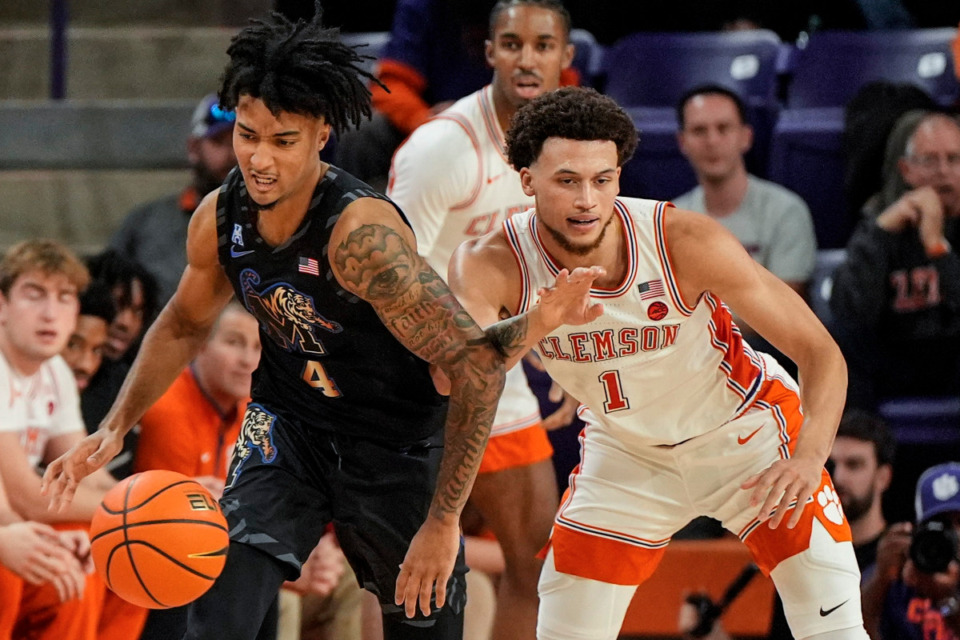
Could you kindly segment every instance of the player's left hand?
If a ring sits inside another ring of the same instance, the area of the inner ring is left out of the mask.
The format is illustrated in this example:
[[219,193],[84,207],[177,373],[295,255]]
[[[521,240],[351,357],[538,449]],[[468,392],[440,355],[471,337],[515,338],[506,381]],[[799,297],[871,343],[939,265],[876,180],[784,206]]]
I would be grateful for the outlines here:
[[[780,525],[787,513],[791,504],[797,502],[786,525],[791,529],[798,524],[807,501],[821,484],[823,464],[813,459],[798,456],[783,460],[779,460],[763,471],[748,478],[740,487],[745,490],[754,489],[750,501],[751,506],[761,505],[757,518],[762,522],[768,520],[770,528],[776,528]],[[771,515],[775,507],[776,511]]]
[[460,531],[458,519],[451,522],[442,520],[430,515],[413,538],[400,569],[396,584],[395,602],[398,606],[403,605],[407,618],[414,618],[417,604],[425,617],[431,614],[431,597],[435,591],[437,609],[441,608],[445,603],[447,583],[453,571],[460,545]]

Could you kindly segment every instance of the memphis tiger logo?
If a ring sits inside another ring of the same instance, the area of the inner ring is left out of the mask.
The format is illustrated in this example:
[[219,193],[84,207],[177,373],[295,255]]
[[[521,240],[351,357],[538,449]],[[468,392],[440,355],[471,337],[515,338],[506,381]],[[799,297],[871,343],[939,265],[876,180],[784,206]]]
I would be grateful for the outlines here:
[[272,463],[276,458],[277,450],[273,443],[272,428],[276,419],[275,415],[267,411],[260,404],[250,403],[246,411],[241,430],[235,445],[230,469],[228,473],[229,486],[232,486],[239,476],[244,462],[256,451],[258,451],[264,463]]
[[260,283],[260,276],[251,269],[244,269],[240,275],[241,287],[246,308],[258,319],[270,337],[285,350],[296,351],[318,355],[327,353],[318,335],[320,330],[336,333],[342,332],[342,326],[338,323],[324,318],[317,310],[311,297],[302,293],[286,283],[278,283],[260,291],[255,287]]

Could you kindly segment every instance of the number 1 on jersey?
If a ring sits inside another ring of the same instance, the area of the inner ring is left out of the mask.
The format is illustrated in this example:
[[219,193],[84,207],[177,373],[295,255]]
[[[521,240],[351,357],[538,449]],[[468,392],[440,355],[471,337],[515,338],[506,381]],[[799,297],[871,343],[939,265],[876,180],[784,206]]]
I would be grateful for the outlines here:
[[609,413],[629,408],[629,402],[624,394],[619,372],[618,370],[610,370],[600,374],[599,379],[605,389],[606,399],[604,406],[605,413]]
[[342,395],[337,387],[336,383],[329,377],[320,362],[313,360],[306,362],[302,375],[302,379],[311,387],[321,390],[324,395],[328,397],[338,397]]

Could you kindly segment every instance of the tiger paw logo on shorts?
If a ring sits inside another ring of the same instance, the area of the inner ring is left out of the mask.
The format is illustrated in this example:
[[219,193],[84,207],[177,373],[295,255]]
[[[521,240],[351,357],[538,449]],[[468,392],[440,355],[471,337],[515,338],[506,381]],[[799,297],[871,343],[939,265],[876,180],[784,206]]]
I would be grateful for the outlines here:
[[817,496],[817,501],[825,517],[831,522],[838,525],[843,524],[844,518],[841,504],[838,496],[832,487],[828,486],[824,486]]
[[233,485],[240,473],[242,465],[254,452],[258,451],[264,463],[272,463],[276,457],[277,451],[274,445],[271,430],[276,419],[275,415],[269,412],[257,403],[250,403],[245,414],[243,423],[234,451],[228,476],[229,480],[228,487]]

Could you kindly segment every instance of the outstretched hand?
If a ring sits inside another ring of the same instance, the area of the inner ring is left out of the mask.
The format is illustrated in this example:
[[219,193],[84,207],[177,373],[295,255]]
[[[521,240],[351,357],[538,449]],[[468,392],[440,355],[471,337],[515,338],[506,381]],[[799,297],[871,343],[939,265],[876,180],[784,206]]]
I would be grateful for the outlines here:
[[575,325],[587,324],[603,314],[603,304],[592,302],[590,289],[596,279],[605,275],[606,271],[602,267],[595,266],[587,268],[579,267],[570,272],[566,269],[561,270],[557,275],[555,283],[552,287],[543,287],[538,291],[540,312],[548,326]]
[[122,437],[112,431],[98,430],[82,440],[48,466],[41,481],[41,495],[48,496],[50,500],[49,509],[61,512],[70,504],[82,479],[102,467],[122,450]]

